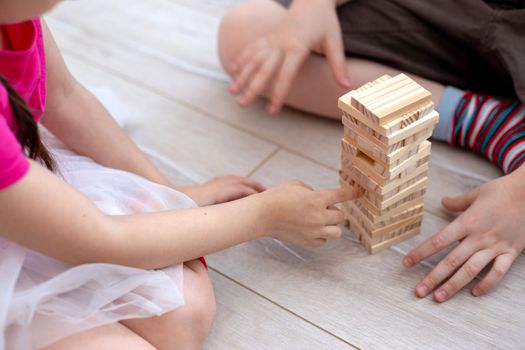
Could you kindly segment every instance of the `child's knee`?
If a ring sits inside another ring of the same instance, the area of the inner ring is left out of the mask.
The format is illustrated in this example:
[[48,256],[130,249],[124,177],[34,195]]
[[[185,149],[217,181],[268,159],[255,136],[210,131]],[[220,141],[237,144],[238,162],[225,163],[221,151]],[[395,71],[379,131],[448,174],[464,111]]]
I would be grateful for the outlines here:
[[244,28],[249,24],[248,20],[251,18],[246,18],[249,14],[249,9],[241,4],[230,10],[221,20],[219,30],[218,41],[219,57],[224,69],[229,73],[231,72],[229,68],[234,59],[234,55],[238,53],[244,45],[245,40]]
[[189,317],[190,323],[193,325],[192,330],[197,340],[198,338],[201,343],[206,339],[214,320],[216,316],[216,304],[215,297],[212,291],[206,298],[202,298],[199,302],[192,305],[189,311]]
[[211,282],[208,271],[200,261],[194,261],[199,263],[193,266],[195,284],[194,282],[191,287],[187,285],[186,303],[184,312],[186,321],[188,325],[188,329],[193,335],[192,337],[195,341],[197,345],[203,343],[216,316],[216,302]]
[[230,73],[229,67],[235,58],[245,46],[251,43],[258,38],[261,34],[270,30],[283,20],[286,12],[284,8],[280,5],[271,0],[252,0],[241,3],[234,7],[222,18],[219,30],[218,43],[219,41],[219,56],[222,64],[225,70]]

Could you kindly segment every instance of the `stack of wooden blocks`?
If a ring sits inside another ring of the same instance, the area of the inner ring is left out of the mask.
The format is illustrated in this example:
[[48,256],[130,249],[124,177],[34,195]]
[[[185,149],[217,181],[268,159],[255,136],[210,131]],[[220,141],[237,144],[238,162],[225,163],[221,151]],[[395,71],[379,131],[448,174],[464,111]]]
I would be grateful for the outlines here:
[[344,203],[343,207],[351,229],[368,249],[370,253],[374,253],[413,236],[420,231],[424,210],[424,196],[427,184],[428,164],[431,145],[428,139],[439,119],[438,115],[431,100],[431,93],[403,74],[394,77],[384,76],[344,95],[339,99],[338,104],[343,113],[344,136],[342,142],[340,180],[341,186],[353,186],[357,184],[366,191],[362,198]]

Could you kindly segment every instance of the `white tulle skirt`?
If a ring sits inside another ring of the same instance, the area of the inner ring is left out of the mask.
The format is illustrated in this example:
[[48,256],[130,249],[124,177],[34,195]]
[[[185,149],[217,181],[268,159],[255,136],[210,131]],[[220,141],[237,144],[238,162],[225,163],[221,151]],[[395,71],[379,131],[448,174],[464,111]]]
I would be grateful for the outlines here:
[[[184,304],[183,289],[183,272],[181,264],[157,271],[151,271],[109,264],[98,263],[73,266],[24,248],[5,239],[0,236],[0,326],[3,331],[0,337],[0,349],[38,349],[80,331],[126,319],[154,316],[173,310]],[[195,207],[195,203],[188,196],[163,186],[155,184],[133,174],[104,167],[87,158],[76,155],[64,148],[55,140],[52,144],[54,157],[58,162],[61,176],[75,188],[86,195],[106,214],[117,215],[182,208]]]

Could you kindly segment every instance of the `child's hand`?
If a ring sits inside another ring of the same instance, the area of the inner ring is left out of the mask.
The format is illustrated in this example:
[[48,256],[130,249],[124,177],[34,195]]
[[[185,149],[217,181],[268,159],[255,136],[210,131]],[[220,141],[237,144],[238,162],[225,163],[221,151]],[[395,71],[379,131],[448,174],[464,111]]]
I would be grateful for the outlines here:
[[345,222],[345,216],[334,204],[354,199],[362,193],[360,189],[336,189],[320,191],[316,191],[300,181],[291,181],[267,191],[260,195],[265,197],[264,205],[270,214],[267,218],[266,222],[268,234],[277,239],[299,245],[314,246],[323,245],[329,239],[338,239],[341,234],[341,228],[336,225]]
[[483,295],[496,286],[506,273],[515,259],[525,249],[525,168],[523,167],[511,174],[483,185],[467,193],[454,198],[443,197],[443,204],[447,209],[455,212],[464,211],[461,215],[440,232],[429,238],[405,256],[403,263],[405,267],[410,267],[456,242],[460,242],[416,287],[416,295],[423,298],[437,288],[433,298],[439,302],[446,301],[478,275],[483,268],[492,262],[494,263],[489,272],[471,291],[474,296]]
[[183,192],[195,201],[200,206],[204,206],[222,203],[238,199],[267,190],[266,188],[259,183],[245,177],[235,176],[225,176],[215,178],[203,184],[199,185],[180,188],[176,190]]
[[247,106],[268,87],[272,85],[272,91],[268,92],[270,100],[268,111],[273,114],[277,113],[281,108],[290,88],[291,84],[303,63],[313,50],[324,54],[330,63],[336,81],[346,88],[350,87],[346,71],[346,62],[343,49],[341,31],[335,8],[335,2],[324,0],[295,0],[288,12],[288,17],[281,27],[261,38],[245,48],[234,62],[230,68],[234,77],[234,82],[230,87],[230,91],[235,94],[239,94],[238,103],[242,106]]

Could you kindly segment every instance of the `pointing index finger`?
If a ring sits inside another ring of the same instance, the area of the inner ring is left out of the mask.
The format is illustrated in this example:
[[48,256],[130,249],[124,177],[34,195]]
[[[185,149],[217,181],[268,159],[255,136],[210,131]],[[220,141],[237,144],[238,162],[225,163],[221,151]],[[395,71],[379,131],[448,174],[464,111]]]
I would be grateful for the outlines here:
[[347,188],[331,189],[322,191],[324,197],[327,205],[328,206],[347,201],[357,198],[362,194],[362,190],[359,187],[355,186],[351,188]]

